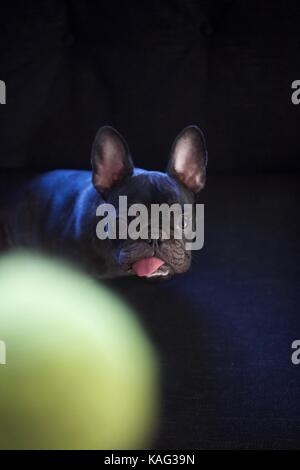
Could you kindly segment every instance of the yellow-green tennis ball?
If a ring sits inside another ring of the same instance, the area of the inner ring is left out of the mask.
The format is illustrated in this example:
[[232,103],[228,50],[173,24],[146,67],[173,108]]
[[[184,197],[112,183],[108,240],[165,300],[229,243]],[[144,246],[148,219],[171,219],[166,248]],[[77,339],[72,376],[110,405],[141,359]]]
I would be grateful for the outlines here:
[[130,309],[105,288],[89,278],[53,261],[34,255],[19,253],[3,257],[0,262],[0,339],[6,350],[6,365],[0,364],[0,449],[122,449],[139,448],[148,444],[155,424],[157,413],[157,375],[155,358],[152,349]]

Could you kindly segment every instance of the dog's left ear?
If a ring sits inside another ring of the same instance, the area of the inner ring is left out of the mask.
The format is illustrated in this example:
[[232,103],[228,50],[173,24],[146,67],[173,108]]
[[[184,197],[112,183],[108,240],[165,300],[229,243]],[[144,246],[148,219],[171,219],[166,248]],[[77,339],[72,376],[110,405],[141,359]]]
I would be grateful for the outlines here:
[[97,133],[93,144],[91,161],[92,165],[92,178],[94,186],[100,193],[110,189],[113,186],[121,182],[126,177],[131,175],[134,167],[128,146],[124,138],[113,128],[109,126],[103,126]]
[[192,192],[197,193],[205,186],[206,173],[207,155],[205,140],[202,131],[196,126],[189,126],[184,128],[174,141],[171,151],[171,155],[167,169],[167,173],[179,181]]

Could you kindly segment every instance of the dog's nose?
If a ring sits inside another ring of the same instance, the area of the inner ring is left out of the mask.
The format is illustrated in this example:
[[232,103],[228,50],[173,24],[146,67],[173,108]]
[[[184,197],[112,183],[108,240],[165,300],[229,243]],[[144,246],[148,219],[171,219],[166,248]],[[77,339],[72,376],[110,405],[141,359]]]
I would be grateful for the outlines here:
[[160,239],[148,239],[148,243],[154,248],[155,248],[160,245],[161,241]]
[[147,234],[148,236],[147,241],[150,245],[154,247],[154,248],[157,247],[167,238],[167,234],[161,230],[159,229],[151,228],[147,227]]
[[162,238],[157,238],[159,239],[148,239],[148,241],[149,245],[155,249],[159,247],[164,241]]

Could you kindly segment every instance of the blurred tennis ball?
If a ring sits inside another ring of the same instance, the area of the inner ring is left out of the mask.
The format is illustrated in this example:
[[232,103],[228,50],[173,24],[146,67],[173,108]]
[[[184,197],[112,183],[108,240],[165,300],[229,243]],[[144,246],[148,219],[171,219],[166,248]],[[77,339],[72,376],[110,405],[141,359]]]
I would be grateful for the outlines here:
[[156,364],[154,353],[130,309],[105,288],[94,281],[57,262],[31,254],[18,253],[1,258],[0,263],[0,339],[6,344],[7,365],[0,365],[0,449],[122,449],[141,448],[148,444],[156,422],[158,397]]

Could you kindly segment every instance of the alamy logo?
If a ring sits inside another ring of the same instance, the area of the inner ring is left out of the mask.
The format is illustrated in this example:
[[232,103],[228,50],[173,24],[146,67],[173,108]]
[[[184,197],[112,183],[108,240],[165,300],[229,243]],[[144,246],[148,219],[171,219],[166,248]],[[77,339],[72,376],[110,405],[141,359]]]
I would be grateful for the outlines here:
[[294,365],[299,365],[300,363],[300,340],[294,340],[291,346],[291,348],[295,351],[292,353],[291,360]]
[[300,101],[300,80],[294,80],[291,85],[291,88],[294,90],[291,96],[291,100],[294,105],[299,105]]
[[4,81],[0,80],[0,104],[6,104],[6,85]]
[[5,342],[0,340],[0,365],[5,365],[6,363],[6,346]]
[[124,240],[128,239],[135,240],[159,239],[164,240],[175,239],[184,241],[186,250],[200,250],[204,244],[204,204],[184,204],[183,208],[178,202],[171,205],[165,204],[151,204],[150,210],[143,204],[139,203],[131,204],[128,208],[127,201],[127,196],[119,196],[119,202],[118,211],[113,204],[102,204],[97,207],[96,216],[101,217],[96,227],[96,234],[99,239]]

